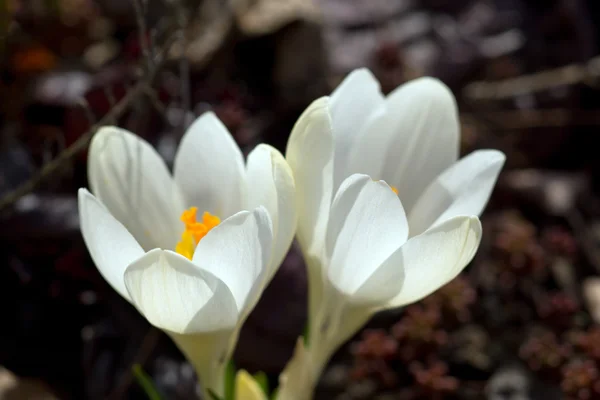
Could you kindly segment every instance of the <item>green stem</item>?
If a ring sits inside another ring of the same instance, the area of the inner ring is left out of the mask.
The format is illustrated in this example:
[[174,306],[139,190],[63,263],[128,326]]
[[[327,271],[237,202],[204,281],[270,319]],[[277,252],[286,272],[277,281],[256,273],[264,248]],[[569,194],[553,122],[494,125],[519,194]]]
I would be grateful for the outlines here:
[[348,303],[346,298],[332,287],[327,287],[320,309],[313,317],[310,322],[310,341],[307,349],[301,341],[298,345],[296,351],[282,374],[277,400],[312,400],[314,390],[323,371],[334,352],[358,330],[366,323],[372,314],[372,308],[355,306]]
[[177,334],[171,333],[170,336],[186,357],[192,364],[196,372],[202,388],[203,394],[203,398],[210,399],[209,390],[221,398],[225,396],[225,371],[228,361],[230,339],[232,332],[227,331],[223,332],[214,332],[202,334]]

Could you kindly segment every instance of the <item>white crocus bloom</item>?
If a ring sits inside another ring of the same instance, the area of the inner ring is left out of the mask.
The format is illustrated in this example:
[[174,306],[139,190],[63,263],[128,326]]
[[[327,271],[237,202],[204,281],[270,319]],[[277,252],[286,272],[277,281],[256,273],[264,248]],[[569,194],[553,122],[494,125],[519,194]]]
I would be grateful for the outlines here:
[[[206,113],[194,122],[183,137],[176,156],[173,176],[151,145],[129,132],[115,127],[102,128],[93,138],[89,153],[89,180],[94,195],[80,188],[79,203],[82,232],[87,246],[99,271],[112,287],[135,306],[152,324],[168,333],[195,367],[203,386],[221,395],[223,391],[223,370],[232,352],[241,326],[279,266],[291,243],[296,225],[294,182],[289,168],[282,155],[270,146],[260,145],[251,152],[245,166],[241,151],[225,127],[213,113]],[[197,210],[204,215],[196,221]]]
[[455,100],[449,89],[439,81],[431,78],[417,79],[399,87],[387,96],[383,96],[378,83],[367,69],[352,72],[331,95],[317,100],[307,108],[295,126],[289,139],[286,156],[294,175],[298,199],[298,238],[308,265],[309,283],[309,348],[311,368],[317,375],[333,350],[356,331],[377,310],[399,307],[421,299],[453,279],[473,257],[479,244],[481,229],[478,217],[487,202],[505,158],[503,153],[493,150],[477,151],[459,160],[459,124]]

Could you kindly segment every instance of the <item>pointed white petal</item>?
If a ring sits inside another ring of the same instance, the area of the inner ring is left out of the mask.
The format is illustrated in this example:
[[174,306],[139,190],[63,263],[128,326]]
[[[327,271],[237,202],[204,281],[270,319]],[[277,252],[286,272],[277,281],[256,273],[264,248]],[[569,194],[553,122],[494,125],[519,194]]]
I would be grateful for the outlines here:
[[362,68],[350,73],[331,95],[330,111],[331,111],[334,139],[335,154],[334,159],[334,186],[333,191],[335,192],[343,180],[352,174],[348,172],[348,159],[355,147],[355,140],[362,127],[365,126],[371,114],[384,105],[384,97],[381,91],[379,83],[369,70]]
[[134,304],[152,325],[170,332],[182,334],[210,332],[231,329],[235,326],[238,316],[234,298],[226,285],[212,274],[198,267],[184,257],[174,252],[154,249],[130,265],[125,272],[125,283],[129,294]]
[[405,272],[405,279],[400,293],[388,303],[387,308],[394,308],[415,302],[425,297],[455,278],[471,260],[475,254],[479,245],[481,237],[481,225],[477,217],[459,216],[446,221],[439,225],[430,229],[424,233],[408,240],[401,249],[403,265]]
[[212,273],[226,284],[235,299],[238,310],[242,315],[246,313],[246,308],[253,306],[260,295],[265,283],[267,270],[271,255],[272,243],[272,224],[268,213],[265,208],[261,206],[251,211],[242,211],[230,217],[211,230],[199,243],[194,253],[192,261],[201,268]]
[[481,150],[476,151],[465,157],[438,176],[421,195],[414,208],[409,214],[409,223],[411,236],[419,234],[431,226],[458,215],[480,215],[484,208],[490,196],[506,157],[502,152],[494,150]]
[[405,273],[403,266],[403,256],[401,249],[397,249],[365,280],[352,296],[351,301],[357,305],[376,307],[396,296],[403,286]]
[[[369,280],[392,254],[406,241],[408,234],[408,226],[401,202],[386,183],[373,181],[369,176],[356,174],[351,176],[343,182],[333,202],[327,234],[326,247],[330,263],[327,273],[328,279],[339,291],[349,296],[354,295]],[[391,279],[398,279],[401,284],[401,271],[393,272],[386,268]],[[393,295],[384,291],[380,295],[384,297]]]
[[264,144],[260,144],[248,155],[247,166],[248,200],[246,209],[253,209],[261,205],[265,207],[269,213],[273,224],[273,234],[274,238],[272,258],[267,275],[267,282],[272,278],[288,251],[294,236],[297,222],[295,188],[291,170],[281,153],[271,146]]
[[349,153],[346,171],[349,176],[355,173],[367,174],[375,179],[384,179],[383,167],[386,161],[385,157],[388,150],[389,144],[395,133],[393,120],[397,116],[388,110],[388,104],[384,103],[370,114],[365,124],[358,132],[355,139],[355,144]]
[[88,166],[89,181],[92,191],[102,202],[115,218],[124,225],[146,251],[156,247],[174,248],[181,232],[179,220],[180,213],[183,212],[180,194],[163,160],[149,143],[128,131],[114,127],[103,127],[95,134],[90,146]]
[[383,169],[383,176],[373,179],[383,179],[391,185],[397,188],[405,210],[409,213],[419,196],[431,181],[445,169],[457,160],[459,148],[459,124],[455,99],[450,90],[438,80],[430,78],[420,78],[400,86],[387,97],[387,111],[391,116],[388,121],[392,130],[391,140],[387,144],[387,152]]
[[242,209],[245,202],[245,189],[243,156],[237,144],[227,129],[213,112],[206,112],[195,121],[188,129],[181,141],[174,163],[174,177],[184,196],[186,207],[196,206],[201,211],[208,211],[224,220]]
[[298,226],[297,233],[300,244],[305,252],[318,253],[324,239],[332,196],[333,152],[333,134],[329,109],[329,97],[323,97],[313,102],[304,112],[297,122],[293,129],[287,144],[286,157],[295,179],[298,209]]
[[144,251],[123,225],[113,217],[107,209],[90,193],[85,189],[79,189],[78,198],[79,214],[82,234],[87,247],[94,262],[99,271],[106,281],[124,298],[131,301],[125,286],[124,273],[127,266],[144,255]]

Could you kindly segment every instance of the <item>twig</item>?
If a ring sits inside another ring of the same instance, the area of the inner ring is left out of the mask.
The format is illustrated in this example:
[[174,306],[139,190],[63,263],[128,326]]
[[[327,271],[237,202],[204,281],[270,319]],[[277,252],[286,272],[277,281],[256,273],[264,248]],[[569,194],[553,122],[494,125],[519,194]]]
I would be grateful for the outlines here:
[[94,125],[97,120],[86,99],[82,97],[82,98],[78,99],[77,103],[84,111],[89,122],[90,126]]
[[164,117],[166,116],[167,110],[160,100],[155,90],[148,85],[144,85],[146,86],[143,89],[144,93],[148,98],[149,99],[151,104],[159,114]]
[[[112,85],[108,84],[103,89],[108,102],[109,102],[109,108],[111,109],[115,106],[116,102],[116,100],[114,94]],[[108,122],[113,124],[116,123],[116,120],[111,120],[113,121]]]
[[179,64],[180,95],[182,112],[181,129],[181,134],[182,136],[187,127],[187,118],[188,114],[191,110],[190,81],[190,75],[189,62],[186,56],[187,39],[186,35],[187,21],[185,10],[180,2],[175,2],[175,8],[176,18],[178,26],[178,33],[180,44],[182,50],[180,55]]
[[138,26],[138,39],[140,43],[140,47],[142,51],[143,56],[146,61],[146,70],[149,71],[152,67],[152,61],[148,45],[147,34],[148,33],[145,20],[144,13],[142,6],[139,2],[139,0],[131,0],[134,7],[136,22]]
[[600,125],[600,111],[577,110],[561,109],[537,109],[535,110],[482,111],[478,111],[472,114],[465,113],[461,116],[477,120],[483,119],[493,123],[494,127],[498,129],[508,130],[512,130],[541,127],[587,126]]
[[600,56],[590,59],[586,64],[573,64],[563,67],[545,71],[529,75],[524,75],[514,78],[491,82],[480,81],[472,83],[466,86],[463,92],[465,96],[473,100],[499,100],[537,92],[557,87],[579,83],[593,84],[596,79],[600,78]]
[[110,108],[114,107],[114,106],[116,103],[116,101],[113,90],[112,85],[109,84],[109,85],[104,86],[103,91],[104,89],[105,96],[106,96],[109,103]]
[[86,132],[82,135],[72,144],[51,161],[44,165],[36,175],[15,189],[8,193],[0,199],[0,211],[2,211],[23,196],[33,190],[45,179],[52,174],[59,170],[61,166],[72,158],[87,146],[93,135],[99,128],[119,118],[127,109],[133,100],[135,100],[143,91],[145,82],[140,82],[131,90],[103,117]]

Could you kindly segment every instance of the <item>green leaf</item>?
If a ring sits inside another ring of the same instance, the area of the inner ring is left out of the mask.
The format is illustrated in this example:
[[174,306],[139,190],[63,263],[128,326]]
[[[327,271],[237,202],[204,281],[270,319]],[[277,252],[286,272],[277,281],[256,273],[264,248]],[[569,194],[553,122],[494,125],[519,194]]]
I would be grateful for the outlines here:
[[262,371],[260,371],[253,375],[253,377],[258,384],[266,395],[268,396],[269,394],[269,384],[267,375]]
[[272,400],[276,400],[277,398],[278,393],[279,389],[280,388],[275,388],[271,394],[270,399]]
[[307,347],[308,349],[309,343],[309,334],[310,330],[309,329],[309,325],[308,320],[304,327],[302,334],[303,339],[305,347]]
[[134,364],[132,367],[132,372],[138,383],[147,395],[148,399],[153,400],[161,400],[161,396],[151,379],[143,369],[140,364]]
[[233,360],[230,360],[227,365],[225,370],[224,385],[225,383],[224,393],[225,395],[224,400],[235,400],[235,385],[236,369]]
[[211,398],[211,400],[224,400],[224,399],[219,397],[213,390],[209,389],[208,390],[209,395]]

